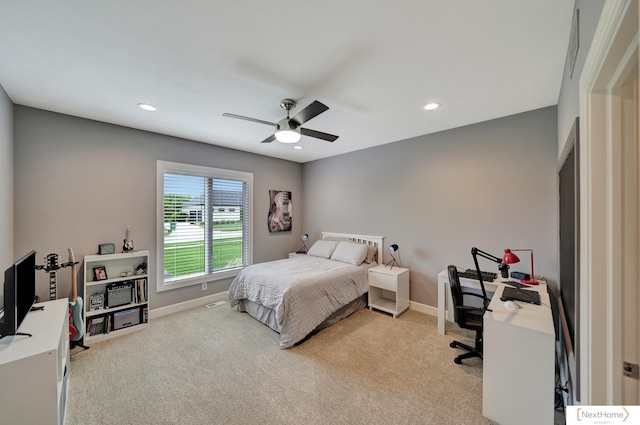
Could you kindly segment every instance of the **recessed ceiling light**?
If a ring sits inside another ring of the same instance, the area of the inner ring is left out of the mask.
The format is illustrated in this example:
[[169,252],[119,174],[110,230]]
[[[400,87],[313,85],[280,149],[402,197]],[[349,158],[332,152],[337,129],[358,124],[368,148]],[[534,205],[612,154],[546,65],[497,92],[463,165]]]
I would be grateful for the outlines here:
[[296,145],[298,146],[294,146],[294,149],[301,150],[302,148],[302,146]]
[[142,109],[148,111],[156,111],[157,108],[154,106],[150,104],[144,103],[138,103],[138,106]]
[[433,103],[429,103],[426,105],[424,107],[425,110],[434,110],[440,107],[440,103],[431,102]]

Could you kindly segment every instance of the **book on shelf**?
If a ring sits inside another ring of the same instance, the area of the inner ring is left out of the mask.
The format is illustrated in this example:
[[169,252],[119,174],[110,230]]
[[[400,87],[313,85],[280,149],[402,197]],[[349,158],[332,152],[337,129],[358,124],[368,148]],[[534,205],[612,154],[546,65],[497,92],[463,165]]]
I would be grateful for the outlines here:
[[108,316],[99,316],[90,318],[87,322],[87,332],[90,336],[97,335],[105,333],[108,333],[110,320]]
[[143,303],[147,302],[147,280],[148,279],[144,278],[139,279],[135,280],[133,287],[133,298],[135,303]]
[[148,302],[148,280],[146,279],[144,279],[143,286],[143,294],[145,302]]

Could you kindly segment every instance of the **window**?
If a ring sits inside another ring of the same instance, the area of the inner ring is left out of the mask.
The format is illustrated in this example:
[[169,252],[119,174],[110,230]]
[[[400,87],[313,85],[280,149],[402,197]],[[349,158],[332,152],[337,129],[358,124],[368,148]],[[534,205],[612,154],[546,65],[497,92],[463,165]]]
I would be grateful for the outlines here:
[[235,276],[241,268],[252,263],[250,232],[251,224],[252,173],[175,163],[158,160],[158,192],[157,207],[158,213],[157,292]]

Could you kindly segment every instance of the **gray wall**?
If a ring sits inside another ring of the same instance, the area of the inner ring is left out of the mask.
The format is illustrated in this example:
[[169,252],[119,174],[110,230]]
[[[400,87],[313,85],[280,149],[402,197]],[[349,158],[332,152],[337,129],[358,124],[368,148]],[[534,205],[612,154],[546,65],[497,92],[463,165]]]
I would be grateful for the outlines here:
[[[13,252],[14,235],[13,228],[13,210],[14,206],[13,195],[13,121],[13,105],[2,86],[0,86],[0,227],[2,230],[0,240],[0,271],[4,271],[15,260]],[[3,294],[2,287],[0,284],[0,306],[3,306]]]
[[[580,116],[580,98],[579,83],[584,66],[604,5],[604,1],[584,0],[576,0],[574,8],[579,10],[579,48],[572,77],[569,73],[569,57],[567,59],[558,105],[558,157],[562,161],[567,138],[576,117]],[[560,355],[560,366],[562,379],[566,380],[570,372],[570,368],[567,362],[567,355]],[[570,378],[570,397],[574,400],[578,399],[577,388],[573,386],[576,381],[576,376]],[[579,358],[579,346],[574,346],[575,355]],[[561,352],[565,351],[564,342],[560,339]],[[564,283],[560,282],[558,286],[562,287]]]
[[[323,230],[386,236],[386,244],[397,243],[400,247],[400,256],[403,265],[411,269],[411,301],[437,306],[437,274],[451,263],[468,269],[474,265],[470,251],[473,245],[501,258],[504,248],[534,248],[536,276],[544,276],[555,285],[558,268],[557,235],[557,113],[555,106],[407,140],[304,164],[303,171],[304,232],[308,232],[315,241]],[[512,270],[530,271],[529,256],[523,253],[520,264],[512,266]],[[497,264],[480,258],[481,270],[497,271]]]
[[558,104],[558,157],[562,154],[563,149],[575,118],[579,116],[579,81],[590,46],[605,2],[601,0],[576,0],[574,8],[579,9],[579,47],[572,77],[571,75],[568,60],[565,65],[565,69]]
[[[293,218],[294,231],[280,234],[269,234],[266,224],[269,206],[268,189],[291,190],[294,203],[301,192],[302,168],[300,164],[190,141],[16,105],[14,109],[15,143],[15,254],[21,254],[31,249],[37,250],[40,263],[47,253],[56,252],[66,261],[68,247],[72,247],[78,260],[87,254],[96,254],[98,243],[115,242],[120,249],[127,225],[132,225],[132,237],[136,249],[149,249],[155,264],[156,242],[156,160],[163,160],[244,171],[254,172],[254,262],[262,262],[286,257],[287,252],[299,249],[303,209],[296,205]],[[223,280],[209,285],[208,291],[202,291],[200,286],[155,293],[155,284],[150,298],[153,309],[228,290],[230,280]],[[63,270],[58,273],[58,297],[70,296],[70,272]],[[38,275],[38,295],[47,299],[48,280],[45,272]],[[10,197],[4,193],[10,189],[3,184],[0,194],[5,199]],[[151,279],[155,282],[155,265],[150,268]],[[11,115],[3,111],[4,118]]]

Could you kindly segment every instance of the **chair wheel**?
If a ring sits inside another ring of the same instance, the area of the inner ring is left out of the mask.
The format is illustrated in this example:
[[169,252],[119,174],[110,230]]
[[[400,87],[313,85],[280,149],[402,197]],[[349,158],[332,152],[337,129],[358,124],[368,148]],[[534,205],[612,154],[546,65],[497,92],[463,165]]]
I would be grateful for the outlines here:
[[455,342],[451,342],[450,345],[451,348],[456,348],[457,346]]
[[456,357],[455,359],[454,357],[454,363],[458,364],[462,364],[462,360]]

